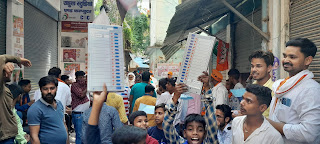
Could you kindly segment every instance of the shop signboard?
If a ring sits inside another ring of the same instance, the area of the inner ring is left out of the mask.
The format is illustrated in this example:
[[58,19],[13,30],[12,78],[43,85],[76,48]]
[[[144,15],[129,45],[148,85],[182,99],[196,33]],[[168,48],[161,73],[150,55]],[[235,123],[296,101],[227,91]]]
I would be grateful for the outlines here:
[[92,22],[94,19],[94,13],[93,0],[61,0],[61,21],[67,21],[86,22]]

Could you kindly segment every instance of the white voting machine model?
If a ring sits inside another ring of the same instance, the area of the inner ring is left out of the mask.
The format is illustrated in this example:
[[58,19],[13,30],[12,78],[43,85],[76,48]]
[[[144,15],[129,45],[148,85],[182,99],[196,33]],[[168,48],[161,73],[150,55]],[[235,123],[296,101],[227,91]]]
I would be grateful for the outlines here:
[[106,83],[108,91],[124,91],[124,63],[123,44],[123,40],[122,27],[90,23],[88,26],[88,82],[87,91],[103,91],[103,84]]
[[216,38],[212,36],[202,36],[197,34],[189,33],[188,37],[185,50],[184,59],[181,64],[180,73],[177,82],[179,83],[183,83],[189,86],[189,92],[191,93],[200,94],[201,92],[202,84],[201,82],[197,80],[198,76],[199,76],[203,74],[202,72],[207,70],[210,59],[215,41],[216,41]]

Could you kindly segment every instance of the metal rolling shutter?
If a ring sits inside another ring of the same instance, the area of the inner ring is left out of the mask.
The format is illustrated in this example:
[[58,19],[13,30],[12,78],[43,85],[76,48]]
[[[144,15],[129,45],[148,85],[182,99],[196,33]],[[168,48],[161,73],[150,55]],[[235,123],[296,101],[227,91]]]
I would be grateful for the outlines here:
[[[248,60],[248,58],[253,51],[259,50],[261,49],[262,37],[259,33],[255,31],[252,27],[245,22],[241,21],[236,24],[235,43],[235,68],[239,70],[241,74],[242,73],[250,73],[250,63]],[[253,21],[254,24],[260,29],[262,24],[261,19],[261,10],[257,10],[259,11],[254,12],[253,17],[252,19],[252,14],[248,16],[247,17],[248,20]]]
[[31,94],[38,88],[38,82],[40,78],[47,75],[49,69],[55,66],[58,66],[58,39],[57,41],[58,35],[58,23],[53,19],[25,1],[24,6],[25,37],[24,44],[25,51],[24,49],[25,57],[32,62],[32,68],[25,68],[25,76],[24,74],[25,79],[30,79],[32,83],[32,89]]
[[318,49],[317,53],[312,63],[309,67],[309,71],[310,70],[314,73],[315,77],[314,79],[318,82],[320,82],[320,22],[320,1],[318,0],[292,0],[291,3],[292,3],[290,7],[290,39],[299,38],[297,37],[307,38],[309,39],[315,43]]
[[0,55],[5,54],[6,52],[6,28],[7,12],[7,0],[1,0],[0,3]]

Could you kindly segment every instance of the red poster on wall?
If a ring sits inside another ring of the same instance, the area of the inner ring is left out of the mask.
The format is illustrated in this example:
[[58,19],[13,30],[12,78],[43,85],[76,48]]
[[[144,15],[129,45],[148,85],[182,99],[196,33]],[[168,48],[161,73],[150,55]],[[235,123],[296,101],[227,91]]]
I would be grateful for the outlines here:
[[62,32],[80,32],[87,33],[88,31],[88,23],[90,22],[80,22],[66,21],[62,21]]
[[24,22],[23,18],[17,17],[18,16],[13,16],[13,36],[22,37],[24,37],[24,26],[23,22]]

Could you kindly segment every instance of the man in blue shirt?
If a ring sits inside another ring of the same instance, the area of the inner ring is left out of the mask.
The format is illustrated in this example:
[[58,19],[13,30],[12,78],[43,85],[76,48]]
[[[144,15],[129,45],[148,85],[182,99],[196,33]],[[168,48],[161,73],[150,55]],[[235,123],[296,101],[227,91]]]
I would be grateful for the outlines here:
[[215,117],[216,115],[216,120],[218,127],[217,135],[219,143],[222,144],[231,144],[232,142],[232,133],[231,126],[232,126],[231,122],[232,118],[232,114],[230,106],[223,104],[222,105],[218,105],[216,106]]
[[[142,73],[142,82],[140,83],[136,83],[131,89],[129,101],[131,105],[130,110],[129,108],[130,112],[131,113],[135,104],[135,102],[138,98],[142,97],[145,93],[145,88],[147,84],[148,86],[150,79],[150,73],[147,71],[146,71]],[[154,92],[153,97],[156,97],[156,92]]]
[[[101,143],[103,144],[107,144],[112,143],[111,137],[114,131],[122,127],[123,125],[123,124],[120,120],[118,112],[115,108],[111,106],[107,106],[106,104],[103,104],[99,118],[99,121],[98,126],[100,131],[100,135]],[[86,134],[86,130],[88,126],[88,122],[92,109],[92,107],[91,107],[83,113],[82,133],[83,136],[87,135]],[[91,142],[87,140],[86,137],[82,137],[82,142],[85,144],[89,143]]]
[[17,103],[16,102],[15,107],[17,111],[18,116],[23,120],[23,124],[26,124],[27,115],[27,111],[30,106],[35,102],[34,100],[30,101],[29,93],[31,90],[31,81],[27,79],[23,79],[18,82],[19,86],[23,89],[23,95],[21,100],[18,101],[21,101]]
[[35,102],[29,109],[27,115],[29,128],[30,130],[31,142],[34,144],[46,143],[55,144],[62,144],[66,143],[67,139],[67,134],[65,126],[63,121],[64,117],[64,113],[63,112],[64,108],[61,102],[55,99],[58,84],[58,80],[54,77],[50,76],[47,76],[40,79],[39,84],[40,89],[42,96],[39,101]]

